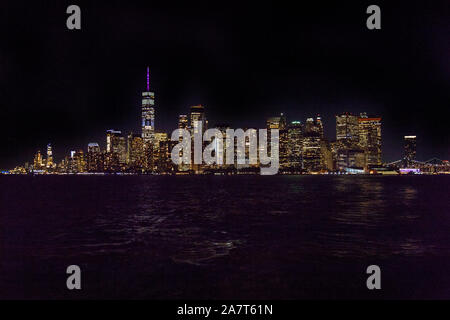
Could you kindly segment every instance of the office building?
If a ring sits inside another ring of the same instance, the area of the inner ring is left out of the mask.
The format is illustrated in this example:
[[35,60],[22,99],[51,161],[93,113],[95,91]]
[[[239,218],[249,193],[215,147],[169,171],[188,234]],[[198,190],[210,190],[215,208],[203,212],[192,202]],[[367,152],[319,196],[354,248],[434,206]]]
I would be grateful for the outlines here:
[[149,81],[150,75],[149,69],[147,66],[147,83],[146,90],[142,94],[142,123],[141,125],[142,129],[141,135],[145,143],[152,143],[153,141],[155,129],[155,96],[154,92],[150,91],[150,79]]
[[416,147],[417,145],[416,140],[416,136],[408,135],[410,136],[404,136],[404,154],[403,158],[404,162],[404,165],[409,166],[412,164],[413,160],[417,159],[416,158]]
[[127,143],[125,138],[120,131],[112,130],[107,130],[106,143],[106,152],[109,153],[116,154],[111,158],[117,158],[117,165],[121,166],[126,164],[127,160]]
[[97,143],[93,142],[88,144],[87,161],[87,171],[90,172],[102,172],[103,170],[103,159],[99,144]]
[[358,116],[354,115],[350,113],[343,113],[336,116],[336,140],[350,147],[353,147],[357,145],[359,141],[359,127]]
[[369,116],[365,113],[362,113],[358,119],[359,135],[359,145],[365,153],[365,164],[366,168],[370,168],[372,166],[378,166],[382,164],[382,154],[381,123],[381,117],[373,116]]
[[323,168],[323,164],[321,152],[321,140],[320,136],[316,135],[305,135],[303,139],[302,153],[303,163],[303,167],[306,171],[311,172],[320,172]]
[[292,121],[287,127],[287,132],[288,146],[287,150],[288,154],[287,159],[288,157],[288,162],[287,167],[292,169],[296,169],[298,170],[302,168],[302,160],[303,138],[303,127],[301,121]]
[[138,134],[130,133],[127,138],[127,164],[130,171],[135,172],[142,172],[146,165],[146,161],[144,143],[142,136]]
[[[202,164],[194,164],[194,137],[199,134],[203,137],[204,132],[207,130],[208,124],[205,114],[205,107],[201,105],[194,105],[196,106],[191,106],[190,111],[190,120],[191,140],[192,138],[191,147],[191,162],[190,169],[197,173],[202,173]],[[196,125],[199,121],[201,124],[201,133],[200,128]],[[203,154],[204,144],[202,141],[202,147],[201,151]]]
[[188,129],[189,125],[189,120],[187,115],[179,115],[179,119],[178,126],[179,129]]
[[43,167],[43,163],[42,156],[40,151],[39,149],[35,155],[33,163],[33,169],[35,170],[39,170]]
[[46,167],[49,169],[53,167],[53,162],[52,147],[50,143],[47,146],[47,152]]

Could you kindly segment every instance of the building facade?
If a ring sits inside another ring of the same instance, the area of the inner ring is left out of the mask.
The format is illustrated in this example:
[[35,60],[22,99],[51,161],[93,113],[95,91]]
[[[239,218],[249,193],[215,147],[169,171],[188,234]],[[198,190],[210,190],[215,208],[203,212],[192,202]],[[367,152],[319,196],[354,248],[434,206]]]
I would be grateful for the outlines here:
[[303,159],[302,161],[303,139],[303,127],[301,121],[293,121],[288,125],[287,129],[288,149],[287,147],[288,157],[287,155],[288,160],[288,164],[287,166],[289,169],[298,170],[302,169],[302,165]]
[[416,146],[417,148],[416,136],[408,135],[410,136],[404,136],[404,153],[403,157],[404,165],[409,167],[416,158]]
[[373,116],[368,117],[366,113],[362,113],[358,119],[359,135],[359,145],[365,154],[365,164],[366,168],[373,166],[378,166],[382,164],[382,149],[381,126],[381,117]]
[[155,129],[155,96],[154,92],[150,91],[149,72],[149,68],[147,68],[147,83],[146,90],[142,94],[142,118],[141,131],[142,129],[141,135],[145,143],[152,143],[153,141]]

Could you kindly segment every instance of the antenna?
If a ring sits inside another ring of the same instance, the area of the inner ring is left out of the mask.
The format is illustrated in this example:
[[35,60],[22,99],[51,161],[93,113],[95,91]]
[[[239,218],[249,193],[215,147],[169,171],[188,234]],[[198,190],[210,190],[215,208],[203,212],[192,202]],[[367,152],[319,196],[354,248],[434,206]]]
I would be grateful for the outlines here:
[[147,92],[150,91],[149,86],[149,67],[147,67]]

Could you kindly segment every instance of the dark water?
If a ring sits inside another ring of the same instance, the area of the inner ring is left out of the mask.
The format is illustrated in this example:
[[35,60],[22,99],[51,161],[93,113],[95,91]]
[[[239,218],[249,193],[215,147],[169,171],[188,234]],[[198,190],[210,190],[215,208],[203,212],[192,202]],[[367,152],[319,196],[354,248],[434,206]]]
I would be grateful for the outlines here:
[[[0,176],[0,298],[125,298],[174,299],[178,298],[207,299],[230,298],[234,299],[365,298],[439,299],[450,298],[450,225],[449,176],[383,177],[345,176],[231,176],[184,176],[175,177],[153,176],[38,176]],[[82,272],[82,291],[66,290],[66,267],[73,264],[80,265]],[[381,291],[369,291],[366,287],[366,267],[372,264],[381,266]]]

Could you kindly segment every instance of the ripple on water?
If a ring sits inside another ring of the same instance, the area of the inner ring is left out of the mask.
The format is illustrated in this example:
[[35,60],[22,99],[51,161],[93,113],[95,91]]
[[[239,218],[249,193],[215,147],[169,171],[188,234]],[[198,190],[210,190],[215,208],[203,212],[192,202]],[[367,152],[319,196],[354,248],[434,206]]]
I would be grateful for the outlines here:
[[171,257],[172,261],[176,263],[183,263],[200,266],[209,264],[213,260],[220,257],[226,256],[230,254],[231,250],[235,249],[240,242],[239,240],[229,240],[227,241],[218,242],[212,241],[204,241],[197,243],[190,247],[184,249]]

